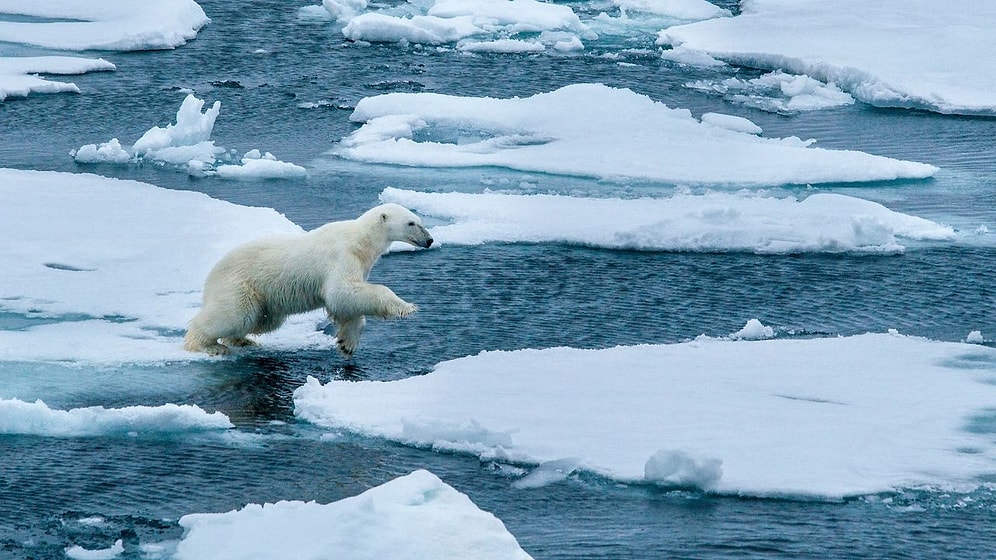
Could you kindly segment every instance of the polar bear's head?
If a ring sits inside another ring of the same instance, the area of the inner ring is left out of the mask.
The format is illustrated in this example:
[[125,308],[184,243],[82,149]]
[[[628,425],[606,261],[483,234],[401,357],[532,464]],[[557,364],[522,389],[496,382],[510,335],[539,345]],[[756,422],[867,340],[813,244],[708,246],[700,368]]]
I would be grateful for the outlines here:
[[405,207],[392,203],[387,203],[371,209],[367,214],[373,214],[381,225],[387,229],[387,236],[390,241],[399,241],[408,243],[414,246],[428,248],[434,242],[431,235],[422,224],[421,219]]

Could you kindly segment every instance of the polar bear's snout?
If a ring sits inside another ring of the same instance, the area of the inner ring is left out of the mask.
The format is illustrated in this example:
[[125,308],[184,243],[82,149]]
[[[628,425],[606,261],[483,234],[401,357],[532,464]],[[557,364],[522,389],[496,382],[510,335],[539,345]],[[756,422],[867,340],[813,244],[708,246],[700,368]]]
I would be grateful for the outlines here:
[[434,241],[431,235],[423,225],[416,225],[415,230],[409,237],[408,242],[413,245],[425,248],[429,248]]

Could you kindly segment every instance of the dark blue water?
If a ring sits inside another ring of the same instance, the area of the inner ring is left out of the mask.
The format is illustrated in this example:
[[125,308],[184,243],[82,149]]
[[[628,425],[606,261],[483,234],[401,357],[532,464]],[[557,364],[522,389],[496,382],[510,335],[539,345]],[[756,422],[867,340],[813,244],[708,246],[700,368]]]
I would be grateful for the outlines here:
[[[331,502],[425,467],[504,521],[526,551],[537,558],[996,558],[996,495],[985,489],[966,495],[919,489],[834,502],[748,499],[623,485],[584,475],[544,488],[517,491],[495,466],[467,456],[440,454],[352,436],[322,442],[319,431],[294,419],[291,394],[306,378],[395,379],[427,372],[438,362],[483,350],[676,342],[705,334],[726,336],[755,316],[784,336],[848,335],[889,329],[939,340],[962,340],[969,331],[996,332],[992,279],[996,253],[986,246],[919,246],[900,256],[685,254],[613,251],[549,244],[525,245],[492,244],[384,257],[373,277],[422,309],[412,320],[371,324],[353,363],[319,351],[255,351],[237,360],[155,367],[126,366],[90,374],[104,383],[51,391],[50,407],[187,403],[225,412],[238,427],[242,440],[210,436],[61,438],[0,436],[0,558],[60,558],[70,544],[103,549],[121,537],[129,558],[141,557],[138,545],[178,540],[183,533],[175,521],[186,513],[228,511],[248,503],[295,499]],[[296,9],[309,3],[204,1],[200,2],[213,21],[194,41],[174,51],[147,53],[89,53],[115,62],[119,71],[73,77],[82,95],[41,95],[0,103],[0,167],[99,173],[208,194],[241,204],[274,207],[305,228],[352,216],[374,204],[383,187],[477,190],[496,181],[529,182],[536,190],[630,195],[668,191],[672,185],[604,182],[493,170],[415,170],[337,162],[323,154],[356,127],[347,117],[359,98],[391,91],[422,91],[464,95],[525,96],[581,81],[634,89],[675,107],[740,114],[756,121],[771,136],[815,137],[825,147],[857,149],[936,164],[944,168],[935,180],[824,188],[884,201],[892,208],[943,221],[995,224],[996,120],[854,106],[799,115],[766,115],[681,86],[691,80],[721,77],[726,70],[689,69],[662,62],[651,51],[622,54],[629,67],[600,56],[598,44],[582,55],[478,56],[390,45],[361,46],[348,43],[327,23],[298,21]],[[307,181],[202,181],[154,166],[79,166],[67,156],[72,148],[117,137],[127,146],[152,126],[170,122],[183,97],[180,88],[192,88],[203,100],[223,102],[213,139],[240,152],[256,147],[310,168]],[[0,383],[17,375],[73,385],[82,374],[63,365],[0,365]]]

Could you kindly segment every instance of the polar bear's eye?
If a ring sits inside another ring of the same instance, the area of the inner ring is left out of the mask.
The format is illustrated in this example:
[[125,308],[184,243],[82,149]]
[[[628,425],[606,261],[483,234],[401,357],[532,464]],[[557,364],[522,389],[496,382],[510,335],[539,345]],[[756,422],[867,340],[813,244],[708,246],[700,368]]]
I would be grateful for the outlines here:
[[414,221],[410,221],[408,224],[408,226],[414,226],[416,225]]

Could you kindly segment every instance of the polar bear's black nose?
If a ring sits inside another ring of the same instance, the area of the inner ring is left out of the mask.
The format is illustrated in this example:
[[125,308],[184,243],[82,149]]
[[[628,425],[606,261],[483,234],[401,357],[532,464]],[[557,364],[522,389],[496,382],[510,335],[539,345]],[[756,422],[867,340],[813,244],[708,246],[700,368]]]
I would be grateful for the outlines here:
[[429,248],[432,244],[434,240],[431,237],[427,239],[425,243],[425,248]]

